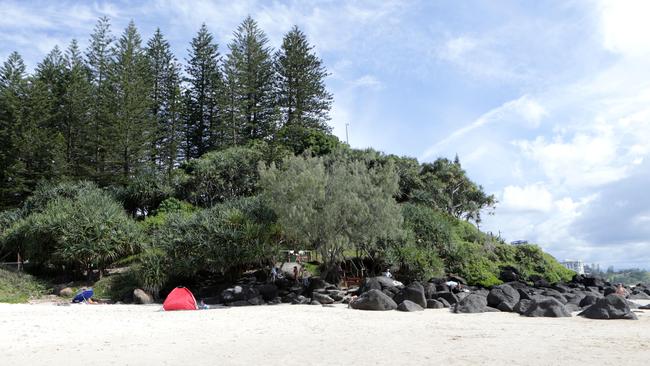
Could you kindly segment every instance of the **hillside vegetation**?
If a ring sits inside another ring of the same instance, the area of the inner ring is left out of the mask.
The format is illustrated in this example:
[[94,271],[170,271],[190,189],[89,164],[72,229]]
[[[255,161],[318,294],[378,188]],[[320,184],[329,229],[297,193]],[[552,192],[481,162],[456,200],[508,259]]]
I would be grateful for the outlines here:
[[30,261],[34,273],[75,279],[101,276],[114,266],[131,267],[123,282],[100,281],[100,292],[110,296],[127,291],[125,283],[157,292],[166,286],[215,278],[235,279],[247,270],[268,269],[282,258],[282,249],[309,249],[318,254],[320,275],[331,282],[340,279],[339,265],[358,254],[371,276],[391,266],[401,280],[426,280],[449,272],[465,277],[469,283],[485,286],[498,285],[504,267],[517,272],[525,280],[545,279],[550,282],[567,280],[573,275],[535,245],[513,247],[476,229],[483,215],[493,213],[497,201],[467,176],[458,157],[425,162],[371,150],[352,149],[332,134],[328,123],[332,97],[325,87],[326,69],[303,33],[295,26],[285,36],[279,49],[273,50],[256,22],[249,16],[237,29],[223,56],[205,24],[192,39],[186,64],[180,65],[160,30],[144,45],[133,22],[114,40],[108,19],[100,18],[84,54],[74,40],[65,52],[55,47],[29,76],[19,53],[12,53],[0,68],[0,245],[0,258],[22,256]]
[[23,303],[31,299],[37,298],[45,294],[46,290],[46,286],[32,276],[24,273],[17,273],[1,269],[0,270],[0,303]]

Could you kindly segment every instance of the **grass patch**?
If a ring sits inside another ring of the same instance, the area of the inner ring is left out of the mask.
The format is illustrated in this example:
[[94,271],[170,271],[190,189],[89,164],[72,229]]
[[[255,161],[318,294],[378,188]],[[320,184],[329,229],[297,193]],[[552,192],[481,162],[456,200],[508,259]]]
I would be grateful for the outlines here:
[[21,272],[18,273],[0,269],[0,303],[24,303],[31,299],[37,298],[43,296],[47,291],[47,287],[43,282],[38,280],[32,276]]

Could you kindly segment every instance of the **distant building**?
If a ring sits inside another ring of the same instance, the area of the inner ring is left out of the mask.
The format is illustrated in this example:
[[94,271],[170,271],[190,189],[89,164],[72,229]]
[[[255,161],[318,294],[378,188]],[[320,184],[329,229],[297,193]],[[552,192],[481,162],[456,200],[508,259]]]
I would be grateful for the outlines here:
[[509,244],[514,245],[524,245],[528,244],[528,241],[526,240],[515,240],[517,241],[513,241]]
[[568,259],[561,262],[560,263],[567,268],[577,273],[578,274],[584,275],[585,273],[585,268],[584,263],[580,260],[568,260]]

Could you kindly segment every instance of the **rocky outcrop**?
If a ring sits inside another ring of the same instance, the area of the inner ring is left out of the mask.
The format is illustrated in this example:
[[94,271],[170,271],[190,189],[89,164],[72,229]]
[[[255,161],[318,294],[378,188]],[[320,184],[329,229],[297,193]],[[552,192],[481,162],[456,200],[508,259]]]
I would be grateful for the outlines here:
[[592,319],[627,319],[636,320],[637,316],[631,310],[628,304],[624,298],[615,294],[611,294],[601,299],[600,299],[594,304],[589,307],[579,314],[581,316]]
[[485,312],[488,304],[487,299],[483,296],[476,294],[470,294],[454,306],[453,311],[456,313],[478,313]]
[[509,285],[503,284],[504,285],[494,286],[489,293],[487,299],[488,305],[492,307],[497,308],[502,311],[512,312],[515,305],[519,302],[520,298],[519,292]]
[[427,305],[424,288],[421,284],[417,282],[413,282],[399,291],[395,297],[393,298],[396,303],[401,303],[406,300],[410,301],[417,304],[422,308],[426,308]]
[[412,301],[408,300],[404,300],[398,305],[397,310],[399,311],[408,312],[421,311],[425,309],[418,304]]
[[397,309],[397,305],[394,300],[387,295],[381,291],[377,289],[372,289],[360,295],[355,301],[350,303],[350,307],[354,309],[361,310],[367,310],[380,311],[393,310]]
[[524,312],[523,312],[522,316],[533,317],[569,317],[572,315],[570,313],[560,301],[554,298],[548,298],[541,300],[532,300],[532,302]]

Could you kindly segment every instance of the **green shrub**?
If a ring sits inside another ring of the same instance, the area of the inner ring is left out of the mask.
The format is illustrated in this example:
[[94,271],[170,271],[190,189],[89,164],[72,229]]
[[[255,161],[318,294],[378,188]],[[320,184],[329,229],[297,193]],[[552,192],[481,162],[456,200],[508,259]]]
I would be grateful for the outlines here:
[[258,169],[258,162],[263,159],[263,153],[256,149],[244,147],[232,147],[225,150],[210,152],[197,159],[192,160],[183,166],[186,176],[182,186],[182,196],[193,204],[204,207],[210,207],[215,204],[239,197],[254,195],[259,178]]
[[245,269],[273,262],[278,253],[279,229],[275,222],[275,215],[256,197],[250,197],[219,204],[209,209],[205,209],[190,213],[174,212],[167,214],[165,221],[154,233],[150,246],[143,254],[136,272],[140,282],[145,288],[154,292],[159,289],[170,276],[182,276],[191,277],[201,272],[207,272],[238,276]]
[[398,274],[400,279],[407,282],[414,281],[427,281],[432,278],[438,277],[444,274],[444,264],[433,248],[420,247],[412,243],[404,245],[394,245],[388,252],[388,261],[399,265],[399,269]]
[[[64,185],[63,189],[53,189],[58,194],[44,195],[33,201],[39,203],[32,206],[32,213],[16,223],[1,236],[0,241],[7,246],[24,253],[24,257],[37,265],[52,266],[80,271],[94,269],[104,269],[119,259],[138,252],[141,242],[140,229],[126,214],[121,206],[107,193],[91,185],[84,183],[76,190],[70,190],[68,185]],[[45,196],[51,199],[45,203]]]

